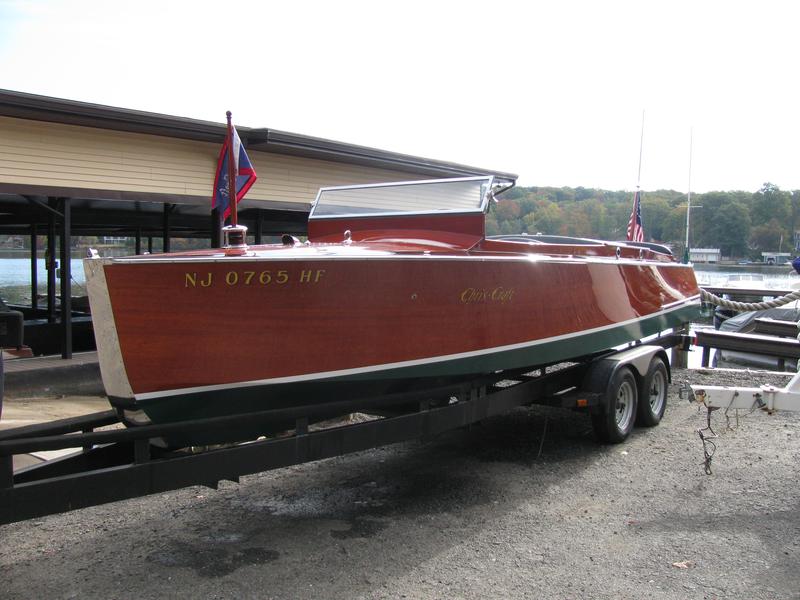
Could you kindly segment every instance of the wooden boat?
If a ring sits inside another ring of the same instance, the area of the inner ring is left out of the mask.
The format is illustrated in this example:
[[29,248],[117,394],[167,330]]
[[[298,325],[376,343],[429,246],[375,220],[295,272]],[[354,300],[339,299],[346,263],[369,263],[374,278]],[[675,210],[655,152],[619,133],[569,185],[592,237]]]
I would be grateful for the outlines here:
[[[484,215],[500,187],[490,176],[321,189],[309,217],[307,243],[285,235],[282,244],[103,259],[86,259],[85,268],[103,379],[110,401],[124,412],[130,423],[157,423],[301,406],[310,420],[325,414],[324,406],[343,399],[364,398],[468,378],[499,371],[544,365],[588,355],[686,323],[699,311],[699,292],[692,267],[677,263],[665,248],[654,245],[529,236],[484,236]],[[246,435],[268,433],[261,425]]]

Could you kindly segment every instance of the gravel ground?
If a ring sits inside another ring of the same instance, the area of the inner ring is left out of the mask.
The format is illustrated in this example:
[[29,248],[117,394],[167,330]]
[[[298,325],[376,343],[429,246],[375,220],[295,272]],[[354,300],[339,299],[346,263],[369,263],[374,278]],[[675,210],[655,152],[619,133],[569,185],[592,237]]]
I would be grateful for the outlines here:
[[[644,598],[667,599],[718,598],[767,599],[800,598],[800,524],[798,470],[800,455],[800,413],[751,414],[727,432],[718,410],[713,419],[720,436],[711,477],[704,474],[698,428],[705,426],[705,412],[678,399],[674,383],[667,412],[660,427],[637,431],[624,445],[606,446],[595,444],[586,415],[541,408],[520,411],[424,442],[408,443],[244,478],[239,485],[224,482],[218,491],[198,487],[0,527],[0,598],[30,598]],[[782,377],[679,371],[673,380],[712,383],[785,383]]]

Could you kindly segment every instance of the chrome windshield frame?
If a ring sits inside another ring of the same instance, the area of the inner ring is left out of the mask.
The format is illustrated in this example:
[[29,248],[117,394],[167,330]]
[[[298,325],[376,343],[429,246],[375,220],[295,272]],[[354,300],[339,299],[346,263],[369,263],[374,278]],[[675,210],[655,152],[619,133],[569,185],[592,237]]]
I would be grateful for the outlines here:
[[[486,213],[492,193],[495,177],[491,175],[477,176],[424,180],[414,180],[395,182],[324,187],[319,189],[312,206],[309,216],[309,220],[337,219],[359,217],[359,218],[422,215],[442,215]],[[333,215],[315,215],[316,208],[323,192],[329,191],[387,187],[394,187],[415,185],[453,183],[467,181],[485,181],[486,185],[481,200],[480,207],[470,210],[459,208],[428,211],[398,211],[376,212],[357,212]]]

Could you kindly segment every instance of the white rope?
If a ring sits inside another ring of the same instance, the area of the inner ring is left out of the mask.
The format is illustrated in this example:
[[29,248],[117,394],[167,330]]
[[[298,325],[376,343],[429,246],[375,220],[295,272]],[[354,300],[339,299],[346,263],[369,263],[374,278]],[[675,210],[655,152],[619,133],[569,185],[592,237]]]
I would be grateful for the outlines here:
[[701,299],[705,302],[740,312],[762,310],[780,307],[800,299],[800,290],[794,291],[784,296],[771,300],[754,303],[744,303],[724,299],[702,289],[700,289]]

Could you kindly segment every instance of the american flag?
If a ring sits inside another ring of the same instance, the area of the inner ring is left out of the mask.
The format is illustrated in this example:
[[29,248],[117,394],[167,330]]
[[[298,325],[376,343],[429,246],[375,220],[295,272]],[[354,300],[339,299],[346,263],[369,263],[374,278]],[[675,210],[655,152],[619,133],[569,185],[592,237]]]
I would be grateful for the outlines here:
[[642,220],[641,213],[640,192],[637,190],[634,197],[633,207],[627,230],[627,239],[630,241],[642,242],[644,239],[643,225]]

